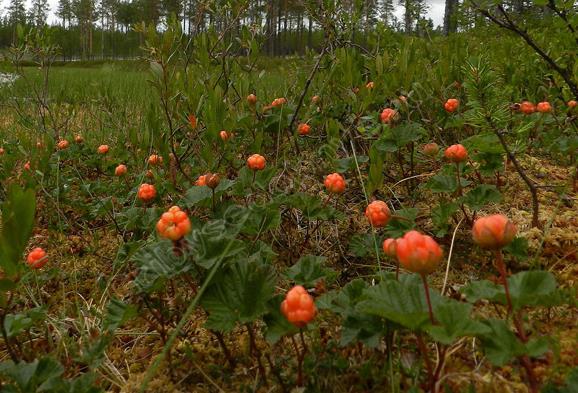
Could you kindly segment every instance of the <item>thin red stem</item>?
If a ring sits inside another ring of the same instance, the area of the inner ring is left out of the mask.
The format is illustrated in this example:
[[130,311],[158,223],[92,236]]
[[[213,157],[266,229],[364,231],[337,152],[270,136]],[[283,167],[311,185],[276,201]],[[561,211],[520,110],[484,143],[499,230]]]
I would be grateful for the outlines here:
[[429,290],[429,284],[428,286],[426,275],[422,274],[421,276],[424,286],[429,313],[431,323],[435,325],[436,322],[435,322],[432,305],[431,302]]

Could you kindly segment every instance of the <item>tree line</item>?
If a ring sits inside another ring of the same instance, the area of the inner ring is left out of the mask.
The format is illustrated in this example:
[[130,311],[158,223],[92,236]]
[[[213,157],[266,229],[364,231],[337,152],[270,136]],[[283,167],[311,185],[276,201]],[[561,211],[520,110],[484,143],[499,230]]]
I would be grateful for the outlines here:
[[[225,2],[221,0],[59,0],[56,9],[51,11],[47,0],[33,0],[27,9],[24,0],[11,0],[0,20],[0,48],[5,48],[18,43],[18,29],[33,27],[44,30],[61,49],[63,60],[77,58],[85,60],[130,57],[138,56],[143,40],[142,29],[134,29],[138,26],[163,30],[171,17],[176,18],[181,24],[185,33],[191,35],[214,29],[219,32],[232,27],[226,23],[237,16],[237,25],[228,33],[233,33],[243,26],[249,26],[251,30],[263,36],[264,42],[263,51],[270,55],[282,55],[302,53],[308,48],[315,50],[323,45],[324,38],[314,14],[329,4],[340,8],[345,15],[351,15],[360,28],[358,37],[362,40],[364,30],[371,29],[380,24],[394,31],[419,35],[446,34],[469,28],[480,22],[468,4],[457,0],[445,0],[445,12],[443,26],[434,27],[433,21],[427,17],[428,5],[426,0],[345,0],[341,1],[299,0],[246,0]],[[403,17],[399,20],[394,13],[398,4],[403,10]],[[513,0],[512,7],[519,7],[526,0]],[[52,23],[48,23],[50,11],[57,17]]]

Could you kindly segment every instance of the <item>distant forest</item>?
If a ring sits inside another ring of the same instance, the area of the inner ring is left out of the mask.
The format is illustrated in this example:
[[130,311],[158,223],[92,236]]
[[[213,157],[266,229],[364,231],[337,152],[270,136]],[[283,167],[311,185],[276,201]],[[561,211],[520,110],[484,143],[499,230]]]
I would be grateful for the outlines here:
[[[10,0],[0,20],[0,48],[6,48],[19,43],[22,39],[23,32],[33,28],[46,30],[52,42],[60,48],[61,58],[65,60],[77,59],[88,60],[133,58],[139,55],[145,29],[156,29],[162,31],[171,18],[179,20],[185,34],[192,35],[212,29],[218,32],[228,28],[226,33],[235,36],[245,26],[251,34],[261,35],[263,44],[261,51],[269,55],[302,54],[308,48],[315,50],[324,43],[323,32],[313,16],[329,4],[350,11],[351,19],[342,23],[356,23],[359,34],[353,37],[354,41],[363,43],[364,31],[378,27],[385,28],[395,32],[424,36],[428,35],[447,34],[486,23],[468,5],[457,0],[446,0],[444,25],[434,28],[432,20],[426,17],[427,5],[426,0],[398,0],[404,11],[401,21],[394,14],[396,4],[391,0],[355,0],[333,1],[307,0],[250,0],[244,1],[198,0],[60,0],[55,10],[50,10],[47,0],[32,0],[30,8],[26,8],[24,0]],[[54,23],[48,25],[48,16],[51,11],[58,17]],[[514,7],[523,6],[523,1],[515,0]],[[233,28],[224,21],[237,20]]]

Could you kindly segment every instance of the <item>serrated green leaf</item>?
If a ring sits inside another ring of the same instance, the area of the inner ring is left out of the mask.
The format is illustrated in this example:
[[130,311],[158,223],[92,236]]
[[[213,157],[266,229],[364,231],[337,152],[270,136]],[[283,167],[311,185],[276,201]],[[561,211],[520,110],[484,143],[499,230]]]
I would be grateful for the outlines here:
[[265,337],[269,343],[275,343],[285,336],[293,335],[299,332],[299,329],[288,321],[281,311],[280,306],[285,297],[281,295],[277,295],[270,299],[267,304],[267,308],[268,312],[263,316],[263,320],[266,324]]
[[554,296],[556,291],[556,281],[552,273],[544,271],[524,271],[511,276],[508,280],[510,293],[514,309],[518,309],[527,306],[532,306],[548,304],[549,297]]
[[331,269],[324,267],[325,257],[309,255],[305,255],[299,259],[297,263],[296,263],[287,270],[286,275],[297,284],[307,287],[313,287],[321,280],[328,280],[335,276],[335,272]]
[[455,301],[451,301],[438,305],[435,309],[435,317],[437,324],[429,327],[427,330],[433,339],[444,344],[449,345],[453,343],[460,337],[478,335],[487,332],[489,329],[481,323],[471,318],[471,314],[472,306],[466,303],[462,303]]
[[500,202],[502,197],[500,193],[495,186],[491,185],[482,184],[471,190],[462,198],[463,203],[467,205],[471,209],[475,211],[479,210],[489,203],[496,203]]
[[[423,286],[419,277],[412,275],[401,275],[400,281],[390,280],[380,282],[378,285],[368,288],[365,294],[367,299],[359,303],[358,310],[367,314],[381,317],[396,323],[411,330],[421,330],[431,324],[427,303]],[[430,289],[430,295],[434,310],[444,299],[435,291]]]
[[124,324],[124,323],[137,315],[137,308],[133,305],[124,303],[120,299],[113,297],[107,306],[106,313],[104,317],[103,324],[103,329],[112,332]]
[[206,325],[210,329],[227,332],[233,329],[237,323],[244,324],[254,322],[267,311],[267,303],[272,298],[275,286],[275,275],[273,269],[268,265],[255,261],[241,260],[230,266],[208,290],[201,300],[201,304],[209,314]]

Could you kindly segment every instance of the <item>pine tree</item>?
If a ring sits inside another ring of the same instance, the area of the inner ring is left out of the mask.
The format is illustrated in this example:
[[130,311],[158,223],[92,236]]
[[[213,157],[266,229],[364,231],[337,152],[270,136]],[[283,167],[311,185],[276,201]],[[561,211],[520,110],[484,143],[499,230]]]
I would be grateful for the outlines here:
[[395,7],[393,3],[393,0],[382,0],[379,7],[380,15],[381,20],[387,25],[391,27],[395,20],[394,10],[395,12]]
[[57,16],[61,19],[63,28],[66,28],[68,21],[68,26],[70,26],[73,13],[72,12],[72,5],[70,0],[59,0],[56,11],[56,16]]
[[22,25],[26,23],[26,9],[24,4],[24,0],[11,0],[10,4],[8,7],[8,19],[10,24],[13,25],[22,24]]
[[444,35],[448,35],[449,33],[453,33],[457,31],[456,12],[458,4],[458,0],[445,0],[445,5],[444,20],[443,29]]
[[47,22],[48,13],[50,9],[47,0],[33,0],[30,10],[30,19],[34,26],[38,28],[45,26]]
[[93,31],[94,23],[97,17],[95,6],[93,0],[73,0],[72,9],[74,15],[78,22],[80,35],[79,36],[81,45],[82,57],[85,59],[92,57],[93,43]]
[[422,19],[426,12],[428,7],[425,0],[399,0],[399,4],[404,7],[404,28],[405,32],[409,34],[414,31],[416,25],[419,20]]

